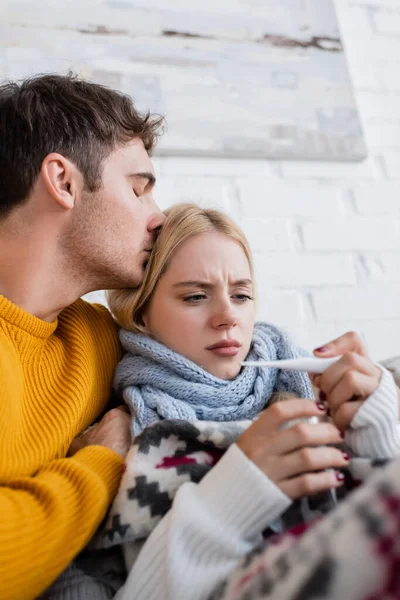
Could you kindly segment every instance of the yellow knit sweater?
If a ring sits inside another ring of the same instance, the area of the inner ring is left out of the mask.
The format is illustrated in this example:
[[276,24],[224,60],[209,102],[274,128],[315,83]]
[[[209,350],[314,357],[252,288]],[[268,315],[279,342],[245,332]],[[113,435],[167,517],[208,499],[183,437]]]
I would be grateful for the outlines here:
[[72,439],[94,421],[107,405],[113,372],[120,357],[120,350],[115,326],[107,309],[79,300],[63,311],[55,322],[48,323],[33,317],[0,295],[0,599],[29,599],[37,597],[64,569],[73,558],[87,543],[101,521],[117,489],[123,466],[121,458],[111,450],[98,446],[88,446],[69,458],[65,458]]

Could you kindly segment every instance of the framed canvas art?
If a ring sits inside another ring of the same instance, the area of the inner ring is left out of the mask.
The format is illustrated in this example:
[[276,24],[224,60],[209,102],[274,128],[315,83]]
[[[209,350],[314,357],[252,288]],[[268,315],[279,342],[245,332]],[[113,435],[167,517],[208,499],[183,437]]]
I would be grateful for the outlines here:
[[167,132],[157,148],[160,154],[331,160],[359,160],[365,157],[366,149],[332,0],[194,0],[184,3],[179,0],[107,0],[69,1],[65,6],[52,0],[42,3],[9,0],[6,4],[7,25],[0,27],[0,77],[17,78],[40,72],[65,72],[71,69],[88,78],[129,93],[141,110],[158,112],[167,115]]

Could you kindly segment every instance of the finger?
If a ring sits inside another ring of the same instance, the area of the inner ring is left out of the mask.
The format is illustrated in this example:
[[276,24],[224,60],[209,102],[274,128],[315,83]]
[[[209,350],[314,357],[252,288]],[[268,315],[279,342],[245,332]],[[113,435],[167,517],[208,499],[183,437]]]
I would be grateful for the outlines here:
[[319,388],[320,388],[320,384],[321,376],[320,374],[309,374],[309,376],[314,387]]
[[360,408],[363,404],[362,400],[356,401],[347,402],[341,405],[333,415],[332,413],[332,419],[335,424],[340,430],[344,431],[348,429],[355,415]]
[[117,410],[120,410],[127,414],[131,414],[129,408],[126,404],[122,405],[119,405],[117,408]]
[[[301,420],[316,416],[320,418],[327,414],[327,407],[321,403],[316,403],[311,400],[297,398],[281,402],[277,402],[263,411],[247,430],[242,433],[237,443],[239,447],[250,460],[258,463],[276,441],[278,435],[290,440],[293,434],[285,432],[281,430],[285,423],[294,420]],[[282,443],[282,454],[296,448],[296,443]],[[321,443],[327,443],[324,439]],[[287,431],[291,431],[291,427]]]
[[121,405],[120,407],[114,408],[105,413],[100,422],[102,424],[106,423],[115,419],[121,419],[125,420],[131,417],[129,411],[127,411],[123,410],[123,406]]
[[331,423],[311,423],[303,422],[292,426],[282,431],[275,432],[268,441],[268,454],[281,455],[286,454],[307,446],[316,446],[330,444],[339,444],[342,440],[342,433]]
[[347,466],[350,458],[349,455],[336,448],[327,446],[321,446],[317,447],[304,447],[296,451],[283,456],[279,464],[280,470],[279,481],[305,473],[327,469],[336,468],[342,468]]
[[322,357],[329,357],[344,354],[348,352],[354,352],[363,356],[367,356],[366,348],[360,336],[355,331],[351,331],[314,350],[315,356]]
[[379,382],[381,375],[381,370],[372,363],[369,358],[366,358],[353,352],[345,353],[342,358],[328,368],[320,377],[319,384],[319,388],[328,396],[330,395],[333,389],[343,377],[346,373],[357,372],[370,376],[372,375]]
[[320,417],[326,413],[326,407],[311,400],[298,398],[294,398],[282,402],[278,402],[267,408],[254,423],[248,431],[252,429],[253,433],[257,432],[258,435],[264,435],[279,429],[282,425],[288,421],[307,418],[314,416]]
[[337,410],[339,406],[354,399],[363,400],[372,394],[380,383],[373,377],[354,371],[347,371],[331,391],[327,395],[326,401],[332,414]]
[[286,480],[285,482],[280,483],[280,490],[288,496],[293,499],[303,496],[309,496],[331,488],[337,488],[344,484],[344,476],[341,472],[333,471],[324,471],[317,473],[310,473]]

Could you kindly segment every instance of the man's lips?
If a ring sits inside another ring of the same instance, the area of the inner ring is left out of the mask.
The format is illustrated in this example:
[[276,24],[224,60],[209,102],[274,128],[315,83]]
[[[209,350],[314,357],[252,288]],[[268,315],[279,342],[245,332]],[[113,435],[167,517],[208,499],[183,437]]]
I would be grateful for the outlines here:
[[229,357],[236,356],[239,352],[241,345],[237,340],[220,340],[220,341],[206,348],[214,354],[221,357]]
[[152,251],[152,249],[143,249],[142,252],[145,253],[146,253],[146,257],[144,257],[143,264],[143,268],[146,269],[150,259]]

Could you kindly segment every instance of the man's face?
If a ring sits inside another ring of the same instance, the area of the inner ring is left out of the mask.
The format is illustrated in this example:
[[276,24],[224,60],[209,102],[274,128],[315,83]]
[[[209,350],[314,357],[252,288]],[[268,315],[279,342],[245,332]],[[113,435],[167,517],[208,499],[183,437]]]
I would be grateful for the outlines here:
[[165,218],[153,200],[152,194],[155,181],[153,165],[140,139],[136,138],[113,151],[103,163],[102,187],[95,193],[84,192],[79,200],[72,228],[73,244],[69,239],[69,247],[84,271],[88,272],[96,286],[108,288],[136,287],[142,280],[144,269],[155,241],[157,230],[163,223]]

